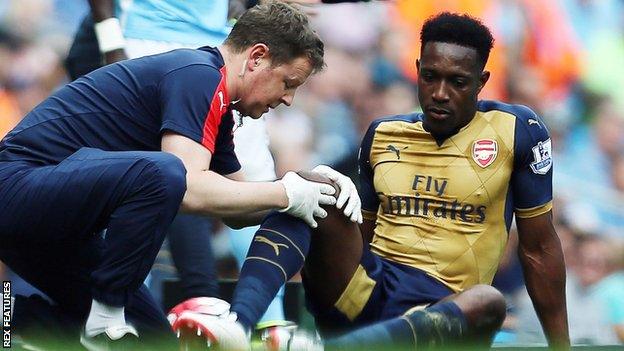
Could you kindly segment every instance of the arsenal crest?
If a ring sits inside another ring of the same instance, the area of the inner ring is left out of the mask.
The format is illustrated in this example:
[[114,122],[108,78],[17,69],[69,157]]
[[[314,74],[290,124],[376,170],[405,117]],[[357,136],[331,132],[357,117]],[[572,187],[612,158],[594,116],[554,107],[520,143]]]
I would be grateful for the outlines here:
[[497,156],[498,150],[497,141],[490,139],[481,139],[477,140],[473,143],[472,156],[474,160],[480,167],[484,168],[492,164],[495,160]]

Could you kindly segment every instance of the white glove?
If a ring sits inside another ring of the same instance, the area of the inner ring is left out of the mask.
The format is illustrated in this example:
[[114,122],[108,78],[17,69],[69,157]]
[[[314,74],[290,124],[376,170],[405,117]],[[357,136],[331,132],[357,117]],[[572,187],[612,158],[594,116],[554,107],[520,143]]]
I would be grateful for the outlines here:
[[363,220],[361,210],[361,201],[355,185],[350,178],[342,174],[328,166],[324,165],[319,165],[312,170],[312,172],[316,172],[325,175],[333,181],[337,183],[340,189],[340,193],[335,206],[340,210],[346,202],[343,212],[352,222],[361,224]]
[[329,184],[307,181],[294,172],[286,172],[284,177],[277,181],[283,184],[289,201],[289,204],[287,208],[280,210],[280,212],[285,212],[304,221],[313,228],[318,227],[314,217],[325,218],[328,213],[319,205],[335,205],[336,199],[332,196],[336,190]]

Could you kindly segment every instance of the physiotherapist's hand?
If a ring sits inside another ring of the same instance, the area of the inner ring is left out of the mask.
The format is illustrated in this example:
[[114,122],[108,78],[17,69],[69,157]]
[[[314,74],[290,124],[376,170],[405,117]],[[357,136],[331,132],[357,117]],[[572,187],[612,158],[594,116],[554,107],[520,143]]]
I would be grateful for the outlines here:
[[350,178],[342,174],[328,166],[324,165],[319,165],[312,170],[312,172],[316,172],[325,175],[337,184],[340,190],[340,193],[335,206],[339,209],[343,209],[343,213],[353,222],[361,224],[363,220],[361,210],[361,201],[355,185]]
[[277,180],[284,186],[289,202],[289,206],[279,212],[284,212],[303,220],[313,228],[317,228],[317,223],[313,217],[326,218],[327,212],[319,206],[324,205],[333,205],[337,202],[333,195],[336,191],[332,185],[308,181],[291,171],[287,173],[281,180]]

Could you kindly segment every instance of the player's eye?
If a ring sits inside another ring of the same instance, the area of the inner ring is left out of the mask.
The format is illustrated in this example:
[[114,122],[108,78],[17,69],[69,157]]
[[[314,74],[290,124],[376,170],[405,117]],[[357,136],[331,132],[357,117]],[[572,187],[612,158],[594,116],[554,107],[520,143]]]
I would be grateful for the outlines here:
[[453,85],[459,88],[463,88],[467,86],[468,84],[468,79],[464,77],[459,76],[455,76],[454,78],[453,76],[452,83]]
[[465,87],[467,85],[467,81],[465,79],[457,78],[456,80],[455,78],[453,82],[456,87],[461,88]]
[[432,82],[434,78],[433,74],[432,74],[429,72],[424,72],[419,76],[426,82]]

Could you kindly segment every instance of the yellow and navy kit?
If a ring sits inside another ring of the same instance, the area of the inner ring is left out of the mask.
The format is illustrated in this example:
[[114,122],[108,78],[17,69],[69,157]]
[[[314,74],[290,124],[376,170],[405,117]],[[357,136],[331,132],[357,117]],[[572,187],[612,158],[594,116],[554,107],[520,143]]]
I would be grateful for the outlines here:
[[418,269],[441,282],[453,291],[458,292],[476,284],[490,284],[496,271],[507,241],[507,237],[513,214],[522,218],[534,217],[549,211],[552,206],[552,172],[551,141],[544,122],[529,108],[492,101],[479,101],[476,115],[470,123],[439,144],[423,127],[423,115],[419,113],[389,117],[373,121],[363,140],[359,157],[361,192],[364,218],[377,220],[370,251],[385,260]]

